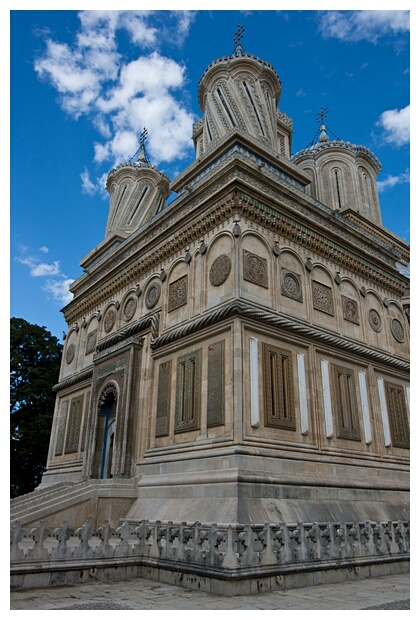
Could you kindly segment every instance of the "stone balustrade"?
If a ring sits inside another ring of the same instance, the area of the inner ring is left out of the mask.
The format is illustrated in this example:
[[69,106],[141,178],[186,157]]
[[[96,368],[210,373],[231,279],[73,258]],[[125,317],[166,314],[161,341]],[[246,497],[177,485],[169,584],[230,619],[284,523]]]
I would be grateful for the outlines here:
[[[364,565],[409,559],[409,524],[405,521],[391,522],[339,523],[263,524],[239,525],[161,522],[144,521],[136,524],[124,523],[115,530],[107,523],[95,531],[88,522],[73,531],[65,522],[60,527],[50,530],[42,523],[29,531],[24,530],[18,522],[11,528],[11,563],[12,587],[22,587],[22,576],[26,573],[71,571],[89,569],[91,576],[98,567],[117,565],[160,567],[170,571],[180,571],[210,578],[237,579],[268,575],[280,575],[289,572],[326,570],[341,567],[355,568]],[[36,587],[37,581],[32,579],[30,587]]]

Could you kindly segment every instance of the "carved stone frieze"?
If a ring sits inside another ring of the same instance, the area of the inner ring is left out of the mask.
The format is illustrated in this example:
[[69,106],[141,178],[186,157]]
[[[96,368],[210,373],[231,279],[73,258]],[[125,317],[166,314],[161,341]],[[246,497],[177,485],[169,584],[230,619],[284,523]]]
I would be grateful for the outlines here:
[[168,331],[151,341],[151,345],[154,350],[162,346],[174,342],[191,334],[196,333],[210,326],[233,316],[239,316],[256,320],[297,335],[330,346],[385,364],[391,367],[409,371],[409,363],[391,356],[379,352],[341,337],[332,335],[321,330],[303,324],[290,318],[286,318],[278,314],[255,307],[248,303],[234,301],[214,311],[181,326]]
[[281,268],[281,291],[282,295],[293,299],[297,301],[302,302],[303,300],[303,296],[301,279],[300,275],[286,268]]
[[210,283],[214,286],[220,286],[226,281],[230,274],[232,265],[231,260],[228,255],[222,254],[215,259],[212,264],[210,269],[209,276]]
[[266,259],[246,250],[243,250],[243,279],[268,289],[268,272],[267,261]]
[[327,314],[334,316],[334,308],[332,292],[331,288],[321,283],[312,280],[313,307],[318,310]]

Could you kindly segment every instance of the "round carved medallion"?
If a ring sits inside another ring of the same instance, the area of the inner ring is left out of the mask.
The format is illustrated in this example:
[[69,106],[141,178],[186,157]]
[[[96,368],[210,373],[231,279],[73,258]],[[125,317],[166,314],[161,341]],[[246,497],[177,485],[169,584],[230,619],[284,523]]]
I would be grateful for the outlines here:
[[73,361],[75,353],[75,346],[73,343],[69,345],[66,352],[66,363],[69,364]]
[[297,277],[293,273],[289,272],[284,275],[283,282],[284,287],[288,294],[294,297],[300,295],[301,291],[301,285]]
[[399,320],[395,319],[392,319],[391,324],[391,330],[392,334],[397,341],[401,343],[404,342],[404,330],[402,325]]
[[130,321],[133,317],[135,313],[136,309],[137,303],[136,299],[134,297],[130,297],[126,302],[124,306],[123,312],[123,316],[125,321]]
[[96,344],[97,334],[97,330],[94,330],[88,334],[86,348],[86,355],[94,351]]
[[368,315],[368,321],[372,329],[377,332],[380,332],[382,328],[382,321],[380,316],[378,312],[374,309],[370,309]]
[[231,271],[231,262],[230,258],[226,254],[222,254],[215,259],[210,269],[209,277],[210,283],[214,286],[219,286],[223,284],[227,279]]
[[116,319],[116,311],[112,308],[110,308],[106,313],[104,317],[104,329],[106,333],[108,333],[113,329]]
[[149,309],[153,308],[157,303],[160,297],[161,292],[161,288],[158,282],[153,282],[149,287],[146,293],[145,300],[146,307]]

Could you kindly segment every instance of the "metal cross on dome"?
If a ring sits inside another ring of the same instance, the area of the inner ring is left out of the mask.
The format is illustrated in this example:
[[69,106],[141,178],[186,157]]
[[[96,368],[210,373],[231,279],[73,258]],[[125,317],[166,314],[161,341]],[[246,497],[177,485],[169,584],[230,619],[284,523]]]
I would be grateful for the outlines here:
[[244,35],[245,27],[242,25],[238,24],[237,30],[234,36],[233,41],[235,45],[235,52],[237,53],[240,51],[244,51],[240,42]]
[[144,128],[143,127],[143,131],[140,137],[140,147],[144,147],[145,142],[147,138],[148,133],[148,129]]
[[325,118],[328,116],[329,110],[327,107],[321,106],[320,112],[318,113],[316,117],[316,121],[320,123],[320,124],[324,124]]

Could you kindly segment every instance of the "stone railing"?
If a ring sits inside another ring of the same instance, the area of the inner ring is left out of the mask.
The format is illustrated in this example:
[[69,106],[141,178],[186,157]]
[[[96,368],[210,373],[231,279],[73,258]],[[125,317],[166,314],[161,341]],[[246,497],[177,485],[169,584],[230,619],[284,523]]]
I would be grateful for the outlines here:
[[[23,588],[25,575],[53,574],[87,570],[91,577],[99,569],[122,566],[147,566],[213,578],[238,580],[273,575],[279,576],[292,572],[350,568],[409,559],[409,524],[405,521],[392,522],[338,523],[266,524],[234,525],[143,521],[138,524],[125,523],[114,530],[107,524],[95,531],[88,522],[73,531],[65,524],[50,531],[42,523],[26,532],[18,522],[11,528],[11,562],[12,588]],[[26,587],[40,587],[36,576]],[[68,582],[63,576],[57,583]],[[53,585],[44,579],[42,585]]]

